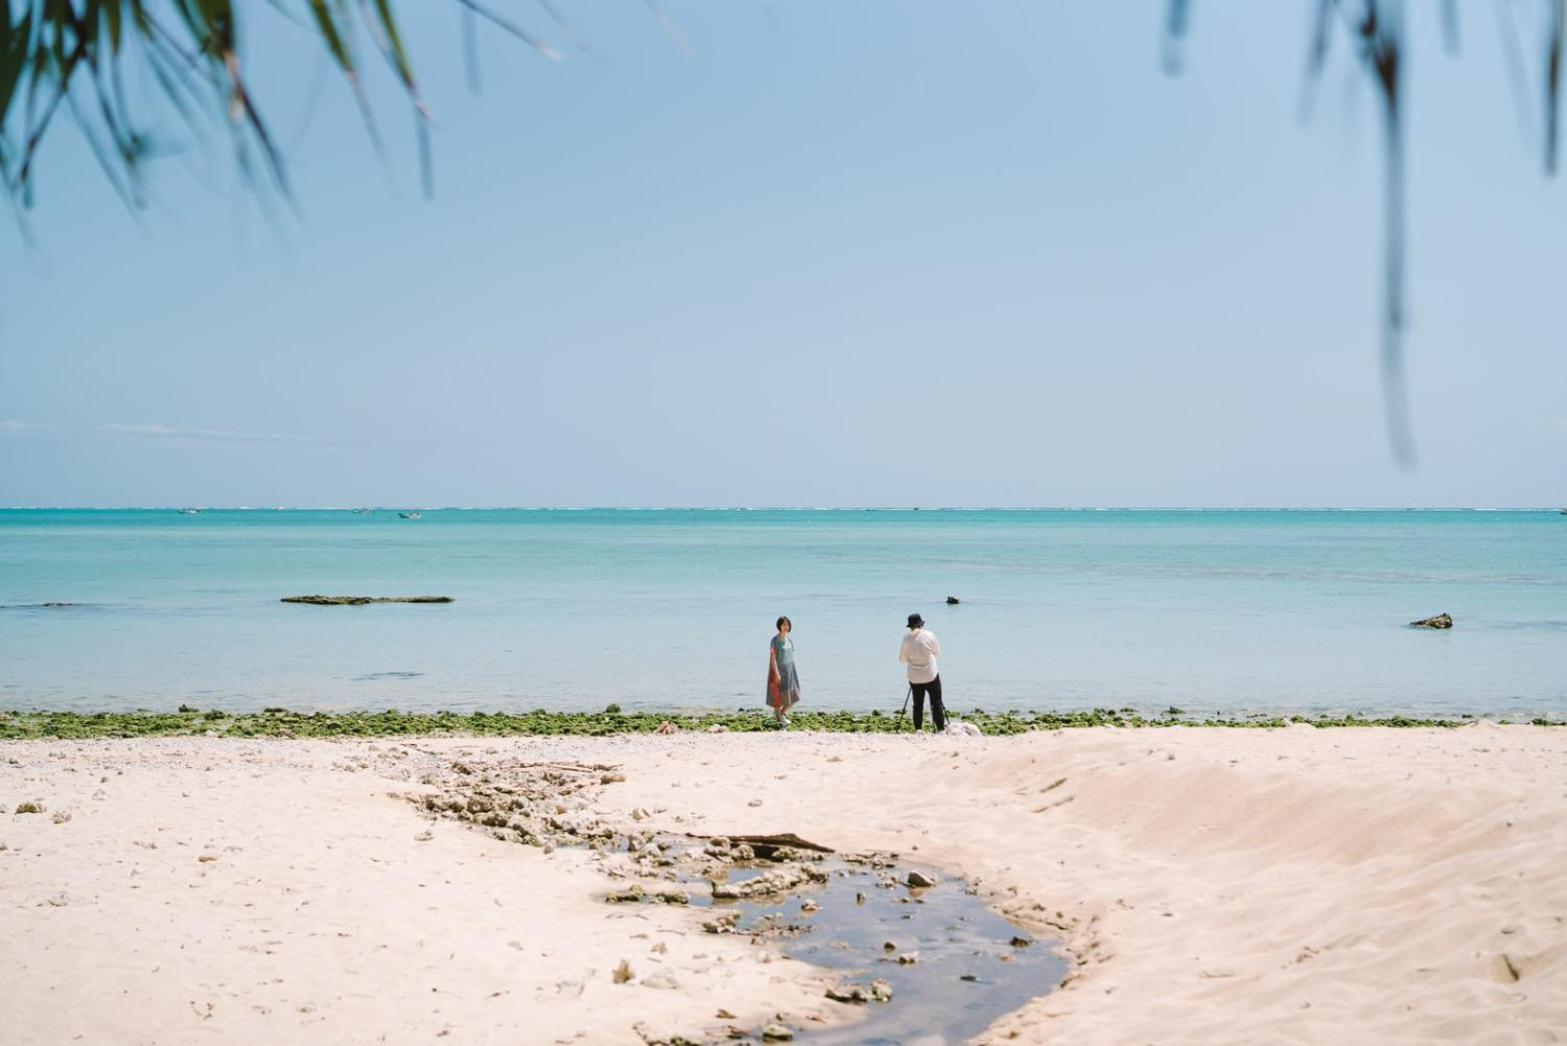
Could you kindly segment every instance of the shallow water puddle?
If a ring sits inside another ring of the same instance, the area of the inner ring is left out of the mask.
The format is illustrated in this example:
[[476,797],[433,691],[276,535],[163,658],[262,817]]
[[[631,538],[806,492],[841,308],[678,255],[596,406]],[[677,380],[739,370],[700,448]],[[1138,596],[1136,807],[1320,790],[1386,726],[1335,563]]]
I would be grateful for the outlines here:
[[[980,1033],[997,1018],[1054,989],[1068,972],[1068,965],[1049,942],[1039,940],[991,910],[959,880],[939,879],[933,888],[886,887],[886,872],[830,858],[818,866],[829,875],[826,883],[796,890],[785,896],[756,901],[711,901],[714,910],[740,913],[735,932],[775,937],[785,956],[843,973],[847,983],[888,982],[893,992],[890,1002],[834,1003],[863,1011],[864,1019],[841,1029],[818,1031],[794,1027],[796,1043],[925,1046],[963,1041]],[[738,881],[760,873],[758,868],[736,869],[729,878]]]
[[[602,897],[607,904],[689,904],[705,909],[702,930],[767,942],[791,958],[837,974],[818,1007],[853,1022],[839,1029],[822,1029],[804,1015],[776,1015],[770,1024],[796,1019],[794,1027],[769,1029],[800,1042],[935,1046],[979,1035],[995,1020],[1056,988],[1070,969],[1051,942],[1034,942],[1032,935],[989,909],[963,882],[883,852],[838,855],[795,835],[684,836],[609,822],[591,812],[599,788],[626,780],[616,765],[498,761],[475,765],[458,759],[424,784],[439,784],[439,792],[411,792],[406,797],[433,816],[462,820],[500,840],[542,847],[587,847],[596,851],[607,880],[618,884]],[[756,1043],[764,1027],[727,1028],[728,1035]],[[656,814],[639,808],[631,812],[632,822],[644,823]]]

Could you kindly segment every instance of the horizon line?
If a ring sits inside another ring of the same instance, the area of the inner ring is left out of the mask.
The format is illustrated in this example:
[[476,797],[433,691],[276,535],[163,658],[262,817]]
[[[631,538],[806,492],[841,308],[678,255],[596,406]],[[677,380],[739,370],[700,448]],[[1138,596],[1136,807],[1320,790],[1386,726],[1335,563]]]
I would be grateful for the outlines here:
[[1328,505],[1260,506],[1252,505],[1058,505],[1014,506],[992,505],[875,505],[847,506],[726,505],[433,505],[403,504],[349,505],[186,505],[0,505],[0,511],[178,511],[192,509],[202,512],[307,512],[398,511],[440,512],[445,511],[579,512],[1043,512],[1529,512],[1564,512],[1567,508],[1544,505],[1382,505],[1378,506]]

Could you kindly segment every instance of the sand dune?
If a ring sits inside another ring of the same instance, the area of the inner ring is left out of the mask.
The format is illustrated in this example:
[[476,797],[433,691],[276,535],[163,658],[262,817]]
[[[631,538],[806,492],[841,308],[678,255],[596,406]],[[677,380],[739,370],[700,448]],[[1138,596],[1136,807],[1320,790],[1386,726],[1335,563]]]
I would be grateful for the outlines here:
[[[671,1032],[721,1034],[720,1006],[748,1028],[780,1013],[801,1023],[845,1018],[821,993],[826,978],[759,945],[699,933],[696,913],[651,905],[622,910],[598,900],[607,885],[587,851],[516,846],[448,821],[433,823],[393,794],[417,792],[425,768],[508,757],[616,762],[628,778],[593,795],[594,812],[625,823],[641,807],[661,829],[719,833],[793,832],[836,848],[893,850],[974,879],[990,902],[1043,936],[1060,936],[1075,962],[1067,984],[997,1021],[987,1042],[1554,1042],[1567,1040],[1567,730],[1480,725],[1454,730],[1087,730],[980,739],[787,734],[611,738],[330,742],[187,739],[0,745],[0,1009],[9,1016],[8,1042],[417,1042],[639,1042]],[[625,958],[639,977],[616,985],[610,971]],[[42,800],[44,814],[10,814],[25,800]]]

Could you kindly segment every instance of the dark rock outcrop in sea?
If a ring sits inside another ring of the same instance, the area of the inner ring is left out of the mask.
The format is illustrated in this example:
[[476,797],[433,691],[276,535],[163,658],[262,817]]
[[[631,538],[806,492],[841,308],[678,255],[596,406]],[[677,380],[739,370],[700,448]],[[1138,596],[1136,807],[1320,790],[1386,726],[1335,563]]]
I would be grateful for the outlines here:
[[1453,621],[1449,614],[1445,612],[1434,617],[1410,622],[1411,627],[1434,629],[1449,629],[1453,627]]
[[454,602],[453,597],[447,596],[410,596],[388,597],[353,596],[300,595],[282,598],[280,602],[315,605],[357,605],[395,603],[437,604]]

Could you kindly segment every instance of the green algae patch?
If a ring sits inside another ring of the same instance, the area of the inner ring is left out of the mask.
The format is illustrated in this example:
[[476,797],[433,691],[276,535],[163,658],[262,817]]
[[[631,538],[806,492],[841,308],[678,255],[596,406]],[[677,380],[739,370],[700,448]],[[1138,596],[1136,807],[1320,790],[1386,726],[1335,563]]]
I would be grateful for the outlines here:
[[[0,711],[0,740],[121,738],[206,735],[228,737],[349,738],[446,735],[453,736],[596,736],[654,733],[666,721],[684,732],[702,732],[718,726],[729,732],[771,732],[775,727],[766,711],[687,714],[623,712],[614,705],[604,712],[421,712],[401,711],[297,712],[275,707],[259,712],[201,711],[182,705],[178,711],[98,712]],[[1473,717],[1455,718],[1271,715],[1201,718],[1169,712],[1148,717],[1128,709],[1094,709],[1069,712],[1014,711],[995,713],[976,710],[953,717],[976,726],[987,736],[1011,735],[1035,731],[1097,727],[1144,728],[1209,727],[1245,729],[1280,728],[1296,724],[1322,728],[1456,728],[1471,722]],[[911,732],[909,717],[874,709],[864,713],[841,711],[798,711],[791,716],[794,731],[869,734]],[[1567,719],[1532,718],[1537,726],[1567,726]]]

